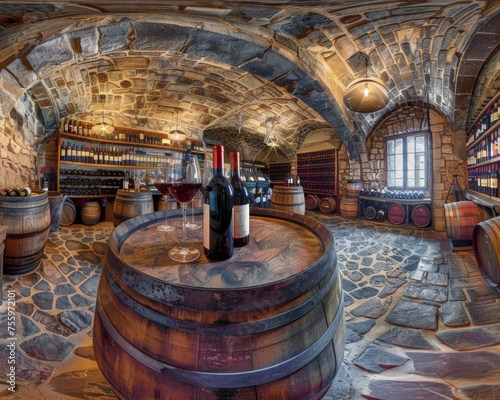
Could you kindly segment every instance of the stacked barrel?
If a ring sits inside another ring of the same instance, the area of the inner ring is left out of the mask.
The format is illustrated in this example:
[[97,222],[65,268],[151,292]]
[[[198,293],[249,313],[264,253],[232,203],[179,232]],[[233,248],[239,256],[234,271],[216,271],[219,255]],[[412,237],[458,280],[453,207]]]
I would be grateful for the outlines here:
[[469,248],[472,246],[479,269],[483,277],[489,286],[495,289],[500,293],[500,216],[492,217],[495,213],[490,207],[479,205],[472,201],[461,201],[459,202],[444,204],[445,212],[445,218],[447,234],[454,248],[463,249]]
[[358,219],[358,200],[362,184],[361,180],[353,179],[349,179],[346,184],[345,192],[345,196],[341,198],[340,208],[342,217],[349,219]]

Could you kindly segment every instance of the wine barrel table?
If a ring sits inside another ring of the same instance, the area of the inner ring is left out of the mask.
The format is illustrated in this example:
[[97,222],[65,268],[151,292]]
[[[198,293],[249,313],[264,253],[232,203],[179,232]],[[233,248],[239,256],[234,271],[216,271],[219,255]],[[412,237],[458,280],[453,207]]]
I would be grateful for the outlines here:
[[[157,212],[130,219],[116,227],[109,238],[106,259],[97,293],[93,333],[93,345],[97,363],[118,397],[125,399],[213,400],[222,398],[303,400],[321,398],[326,394],[342,362],[345,334],[342,287],[332,234],[324,225],[307,216],[278,210],[251,208],[251,240],[247,246],[235,249],[232,259],[220,262],[211,262],[203,255],[202,230],[188,230],[188,245],[197,247],[202,255],[197,261],[181,265],[169,259],[167,250],[181,240],[181,210],[169,210],[169,223],[177,226],[175,231],[159,235],[155,227],[164,222],[164,212]],[[195,222],[202,223],[201,209],[195,209]]]
[[115,227],[127,220],[140,215],[154,212],[153,194],[149,191],[142,191],[140,192],[124,190],[118,190],[115,199],[113,206],[113,223]]
[[496,217],[479,223],[473,228],[473,247],[476,260],[480,271],[483,277],[488,284],[499,292],[500,292],[500,217]]
[[304,192],[302,186],[275,186],[273,190],[271,201],[271,207],[272,209],[288,211],[293,212],[300,214],[305,214],[305,201]]
[[5,241],[4,260],[4,273],[8,275],[18,275],[25,274],[34,270],[40,262],[48,239],[50,227],[50,208],[48,198],[48,193],[44,191],[33,191],[30,196],[22,197],[18,197],[0,196],[0,225],[8,226],[8,229]]

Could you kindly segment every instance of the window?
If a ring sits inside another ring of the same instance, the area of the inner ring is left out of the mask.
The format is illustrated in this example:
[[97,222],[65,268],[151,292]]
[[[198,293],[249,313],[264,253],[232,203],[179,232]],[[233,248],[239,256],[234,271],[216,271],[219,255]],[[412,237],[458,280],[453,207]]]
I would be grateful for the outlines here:
[[420,133],[418,134],[393,136],[386,138],[387,147],[387,187],[391,189],[408,190],[426,190],[428,185],[427,174],[427,133]]

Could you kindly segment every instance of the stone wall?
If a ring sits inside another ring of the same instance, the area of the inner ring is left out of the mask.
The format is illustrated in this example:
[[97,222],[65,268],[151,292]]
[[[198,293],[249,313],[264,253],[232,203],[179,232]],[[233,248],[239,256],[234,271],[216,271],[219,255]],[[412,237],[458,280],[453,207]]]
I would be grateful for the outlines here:
[[367,144],[369,159],[363,165],[362,175],[364,187],[368,188],[377,187],[382,188],[386,186],[386,165],[385,136],[394,134],[427,131],[430,122],[430,148],[432,152],[432,156],[428,171],[429,173],[430,190],[425,193],[432,198],[433,226],[435,230],[442,231],[446,230],[444,218],[444,203],[456,201],[452,195],[447,199],[448,193],[453,182],[453,176],[457,175],[459,185],[461,189],[466,188],[465,135],[463,131],[454,131],[448,121],[439,113],[431,111],[427,114],[427,110],[414,107],[409,107],[399,110],[376,127],[368,139]]

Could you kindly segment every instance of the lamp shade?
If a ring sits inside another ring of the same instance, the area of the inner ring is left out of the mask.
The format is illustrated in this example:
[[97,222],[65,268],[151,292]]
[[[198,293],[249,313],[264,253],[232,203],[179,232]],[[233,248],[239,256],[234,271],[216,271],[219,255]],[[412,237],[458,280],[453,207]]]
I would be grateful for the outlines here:
[[180,130],[176,129],[170,132],[168,136],[171,141],[183,141],[187,138],[186,137],[185,133]]
[[95,124],[91,129],[92,133],[93,133],[98,136],[105,136],[113,133],[115,129],[113,125],[113,121],[110,118],[106,117],[102,117],[101,121]]
[[347,86],[343,99],[345,106],[353,111],[363,113],[369,113],[377,111],[385,107],[389,100],[388,90],[385,85],[380,79],[371,77],[363,77],[355,80]]

